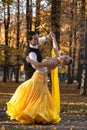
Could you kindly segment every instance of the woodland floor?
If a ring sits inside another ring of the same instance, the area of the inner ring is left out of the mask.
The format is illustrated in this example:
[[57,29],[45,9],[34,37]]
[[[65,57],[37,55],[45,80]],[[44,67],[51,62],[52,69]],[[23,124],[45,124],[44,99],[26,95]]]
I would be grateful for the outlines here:
[[21,124],[18,122],[14,120],[12,121],[10,121],[8,116],[5,114],[6,108],[6,103],[11,97],[18,86],[21,82],[17,84],[18,83],[10,82],[5,82],[7,83],[0,82],[0,130],[87,130],[87,96],[81,96],[79,92],[79,89],[77,89],[77,83],[70,84],[64,83],[60,83],[60,89],[61,111],[61,120],[58,124],[54,125],[36,125],[38,124],[32,125],[25,125]]

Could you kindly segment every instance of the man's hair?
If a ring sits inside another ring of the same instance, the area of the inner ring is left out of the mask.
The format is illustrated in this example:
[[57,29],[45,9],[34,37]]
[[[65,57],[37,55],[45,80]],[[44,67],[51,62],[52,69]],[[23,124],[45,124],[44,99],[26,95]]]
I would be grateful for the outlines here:
[[28,33],[28,40],[32,40],[32,36],[38,33],[35,33],[37,32],[31,31],[29,32]]

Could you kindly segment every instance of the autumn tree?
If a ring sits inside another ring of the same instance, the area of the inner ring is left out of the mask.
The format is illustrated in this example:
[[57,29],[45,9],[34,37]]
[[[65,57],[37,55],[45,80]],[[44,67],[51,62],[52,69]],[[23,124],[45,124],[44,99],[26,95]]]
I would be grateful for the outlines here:
[[[5,35],[5,45],[8,46],[8,34],[10,21],[10,4],[8,0],[8,2],[4,1],[3,0],[4,14],[4,21]],[[5,61],[4,68],[4,72],[3,81],[6,82],[7,81],[8,71],[8,51],[6,50],[4,51],[5,57]]]
[[86,60],[84,60],[86,52],[85,54],[85,49],[86,45],[85,47],[86,41],[86,36],[85,38],[86,34],[85,23],[86,23],[85,18],[85,0],[82,0],[81,3],[82,7],[81,5],[81,13],[80,28],[80,47],[79,52],[78,67],[78,80],[79,86],[78,86],[80,89],[80,93],[81,95],[85,95],[86,93],[86,73],[87,73],[85,68],[85,64],[86,65],[84,61]]
[[27,41],[26,39],[27,43],[28,43],[28,32],[32,30],[32,0],[26,0],[26,37]]
[[40,21],[40,4],[41,0],[36,0],[36,15],[35,26],[35,30],[38,34],[39,33],[39,29]]
[[51,25],[52,29],[55,33],[58,45],[59,45],[60,39],[60,18],[61,12],[60,14],[61,10],[61,2],[63,1],[59,0],[54,0],[56,1],[52,0],[52,1],[51,5],[52,3],[51,7],[52,5],[51,10]]
[[[19,44],[20,34],[20,1],[18,0],[17,3],[17,12],[18,10],[17,15],[17,31],[16,35],[17,33],[16,38],[17,38],[16,43],[16,49],[19,49],[19,46],[20,42]],[[17,84],[19,80],[19,66],[20,68],[19,61],[19,54],[17,57],[16,69],[15,72],[15,80]]]
[[86,91],[87,81],[87,63],[86,59],[87,55],[87,49],[86,51],[87,47],[87,30],[86,32],[87,28],[87,22],[85,13],[86,11],[86,0],[82,0],[82,6],[81,15],[82,13],[81,18],[82,18],[81,27],[84,33],[81,34],[82,40],[81,38],[80,44],[79,59],[80,63],[79,61],[79,68],[80,72],[79,70],[80,78],[79,76],[80,84],[79,82],[80,92],[81,95],[86,95]]

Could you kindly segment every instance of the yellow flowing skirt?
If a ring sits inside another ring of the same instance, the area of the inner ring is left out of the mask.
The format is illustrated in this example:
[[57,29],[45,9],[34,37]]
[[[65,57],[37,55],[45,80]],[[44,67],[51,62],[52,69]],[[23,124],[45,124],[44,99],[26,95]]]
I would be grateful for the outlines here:
[[48,78],[46,74],[41,73],[40,71],[36,70],[31,79],[28,80],[21,84],[16,90],[14,94],[10,100],[10,101],[7,102],[7,110],[6,112],[9,117],[10,115],[10,120],[15,119],[21,122],[22,123],[26,124],[38,123],[42,123],[44,124],[49,123],[53,124],[57,123],[61,120],[60,115],[60,96],[59,89],[58,74],[58,70],[57,68],[53,70],[52,70],[51,74],[52,82],[52,95],[50,92],[48,88],[48,81],[47,83]]

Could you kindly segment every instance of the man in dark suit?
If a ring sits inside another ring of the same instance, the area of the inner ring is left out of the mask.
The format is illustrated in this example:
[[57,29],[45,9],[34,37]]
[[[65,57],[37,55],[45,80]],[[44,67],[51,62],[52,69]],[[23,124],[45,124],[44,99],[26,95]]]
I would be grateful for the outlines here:
[[[50,34],[49,32],[48,36],[39,38],[37,33],[32,31],[30,31],[29,34],[28,40],[28,44],[26,54],[26,56],[29,56],[29,58],[35,61],[41,62],[42,61],[42,57],[40,51],[38,47],[38,44],[41,43],[46,42],[49,38],[50,40]],[[33,64],[27,63],[27,61],[25,61],[25,68],[24,66],[25,70],[25,80],[27,80],[31,78],[36,69],[35,66],[31,65]]]

